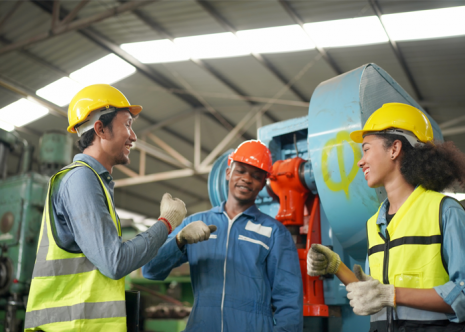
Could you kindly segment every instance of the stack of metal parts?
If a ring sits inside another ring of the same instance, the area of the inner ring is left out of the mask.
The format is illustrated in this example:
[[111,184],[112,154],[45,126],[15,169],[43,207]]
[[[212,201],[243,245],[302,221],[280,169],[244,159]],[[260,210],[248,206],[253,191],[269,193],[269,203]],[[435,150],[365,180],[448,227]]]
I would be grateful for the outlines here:
[[[32,172],[31,167],[33,148],[16,134],[0,130],[0,309],[0,315],[4,313],[4,323],[0,322],[0,331],[11,332],[22,331],[24,315],[36,254],[37,246],[49,176],[67,164],[71,162],[72,141],[65,133],[47,133],[41,139],[39,157],[41,173]],[[20,154],[20,159],[15,175],[8,177],[8,156],[12,154]]]
[[161,303],[160,305],[153,306],[146,308],[146,314],[147,318],[152,318],[175,319],[184,318],[188,316],[191,312],[192,308],[184,306],[175,305],[168,303]]

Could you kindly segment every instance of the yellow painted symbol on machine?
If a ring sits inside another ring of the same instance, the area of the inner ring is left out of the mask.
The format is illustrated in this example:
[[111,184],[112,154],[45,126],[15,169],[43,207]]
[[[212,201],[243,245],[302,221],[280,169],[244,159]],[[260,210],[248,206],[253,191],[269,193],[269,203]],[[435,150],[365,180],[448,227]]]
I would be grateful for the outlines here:
[[[323,148],[322,153],[322,159],[321,164],[323,179],[330,190],[335,191],[343,190],[348,198],[349,194],[349,185],[356,177],[358,170],[357,162],[361,159],[361,153],[357,144],[350,139],[348,131],[341,131],[337,133],[336,137],[328,141]],[[339,170],[341,181],[339,182],[334,181],[331,177],[331,169],[328,160],[331,152],[335,147],[337,151],[337,157]],[[349,145],[353,151],[354,159],[350,172],[347,174],[345,167],[344,156],[344,146]]]

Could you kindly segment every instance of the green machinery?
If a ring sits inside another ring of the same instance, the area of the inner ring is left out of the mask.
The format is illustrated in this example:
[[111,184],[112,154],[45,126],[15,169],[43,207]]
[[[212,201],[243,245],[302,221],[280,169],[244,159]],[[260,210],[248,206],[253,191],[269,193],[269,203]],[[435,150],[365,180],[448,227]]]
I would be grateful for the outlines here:
[[[15,332],[23,330],[24,313],[34,265],[43,209],[45,200],[49,177],[61,168],[71,162],[72,146],[72,138],[63,133],[55,132],[46,133],[41,139],[39,153],[40,173],[31,171],[33,147],[13,132],[7,132],[0,129],[0,332]],[[20,155],[16,175],[7,177],[7,161],[10,154]]]

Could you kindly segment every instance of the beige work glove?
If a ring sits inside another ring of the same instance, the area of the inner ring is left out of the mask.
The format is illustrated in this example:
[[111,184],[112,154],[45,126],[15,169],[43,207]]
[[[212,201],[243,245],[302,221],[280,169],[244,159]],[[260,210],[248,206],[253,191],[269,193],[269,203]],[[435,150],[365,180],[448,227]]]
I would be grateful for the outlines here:
[[361,265],[354,265],[354,273],[360,281],[351,283],[346,286],[347,296],[355,314],[360,315],[371,315],[378,312],[385,307],[395,307],[395,289],[394,285],[387,284],[389,285],[382,284],[377,280],[365,274],[360,266]]
[[326,246],[319,244],[312,244],[311,248],[308,252],[307,259],[307,274],[311,276],[318,276],[328,274],[335,274],[338,270],[341,260],[338,254],[334,252]]
[[176,237],[180,245],[191,244],[207,240],[209,239],[211,233],[217,230],[217,228],[215,225],[211,225],[207,226],[203,221],[196,221],[191,223],[186,226],[178,233]]
[[166,219],[171,226],[173,230],[180,225],[184,218],[187,212],[186,207],[183,201],[177,198],[173,198],[169,193],[164,193],[160,206],[160,218]]

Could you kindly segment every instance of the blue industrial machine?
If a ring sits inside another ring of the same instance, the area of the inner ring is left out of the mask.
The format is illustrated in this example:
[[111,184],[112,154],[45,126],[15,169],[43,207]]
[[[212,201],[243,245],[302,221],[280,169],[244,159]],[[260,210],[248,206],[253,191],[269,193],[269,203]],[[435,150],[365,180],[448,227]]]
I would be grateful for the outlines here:
[[[288,228],[294,238],[299,256],[304,288],[304,330],[337,331],[368,331],[370,318],[355,315],[349,305],[344,285],[334,276],[310,277],[306,274],[306,255],[312,243],[321,243],[335,250],[347,266],[351,267],[355,264],[365,265],[367,254],[366,222],[376,211],[386,196],[384,188],[373,189],[368,187],[362,173],[356,165],[362,155],[361,146],[350,140],[349,133],[362,128],[369,116],[384,104],[392,102],[404,103],[422,109],[385,71],[375,64],[368,64],[321,83],[313,93],[307,116],[288,120],[262,127],[258,131],[258,139],[271,149],[273,161],[273,172],[266,186],[260,193],[256,203],[261,211],[274,217]],[[228,190],[225,173],[229,150],[215,162],[209,177],[209,194],[212,205],[217,206],[227,198]],[[436,122],[428,115],[433,128],[435,139],[442,140],[442,135]]]
[[[72,138],[62,133],[47,133],[41,138],[39,154],[40,168],[40,173],[31,171],[31,165],[33,149],[29,144],[14,133],[7,132],[0,129],[0,331],[9,332],[22,331],[26,301],[29,290],[36,254],[43,209],[48,185],[49,176],[71,162],[72,144]],[[20,159],[17,170],[15,175],[7,177],[7,158],[10,153],[20,154]]]

